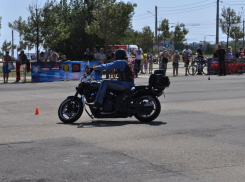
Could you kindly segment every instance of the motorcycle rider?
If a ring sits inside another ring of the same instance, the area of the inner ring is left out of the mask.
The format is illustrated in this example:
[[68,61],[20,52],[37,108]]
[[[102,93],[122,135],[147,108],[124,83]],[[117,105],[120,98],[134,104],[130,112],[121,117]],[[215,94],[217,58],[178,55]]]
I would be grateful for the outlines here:
[[126,56],[127,56],[126,51],[122,49],[119,49],[115,51],[115,56],[117,61],[111,62],[112,63],[102,64],[100,65],[95,67],[94,70],[106,70],[117,69],[118,75],[118,79],[114,80],[106,79],[101,82],[98,92],[97,96],[96,94],[95,102],[91,103],[87,103],[87,105],[93,106],[93,107],[98,109],[102,106],[103,98],[107,89],[108,88],[119,91],[123,91],[128,89],[132,90],[130,89],[135,86],[134,83],[134,75],[130,68],[126,62],[125,60],[127,59]]

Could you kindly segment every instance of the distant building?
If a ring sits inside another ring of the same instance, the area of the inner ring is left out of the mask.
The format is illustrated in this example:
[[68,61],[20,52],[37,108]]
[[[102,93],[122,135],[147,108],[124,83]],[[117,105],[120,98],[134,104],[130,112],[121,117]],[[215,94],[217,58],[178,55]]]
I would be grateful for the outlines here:
[[155,50],[155,45],[156,45],[157,45],[157,49],[159,45],[159,50],[157,51],[161,51],[163,48],[164,47],[168,50],[169,50],[173,51],[174,49],[174,42],[169,38],[167,38],[166,41],[159,41],[159,42],[158,46],[157,43],[155,44],[155,39],[154,41],[153,39],[153,50]]

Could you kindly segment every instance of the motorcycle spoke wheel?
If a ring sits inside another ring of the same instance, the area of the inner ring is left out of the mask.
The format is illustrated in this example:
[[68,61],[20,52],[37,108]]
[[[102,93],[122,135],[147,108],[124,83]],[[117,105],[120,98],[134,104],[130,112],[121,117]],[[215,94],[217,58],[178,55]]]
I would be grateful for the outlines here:
[[63,123],[72,123],[78,120],[82,114],[83,110],[83,105],[81,100],[77,99],[71,102],[71,99],[66,99],[66,100],[62,102],[60,106],[58,111],[58,115],[60,119]]
[[159,101],[156,97],[152,96],[141,96],[136,102],[136,104],[144,105],[144,107],[138,108],[139,112],[142,112],[146,114],[136,114],[134,115],[139,121],[144,122],[150,122],[157,118],[160,113],[161,109],[161,106]]

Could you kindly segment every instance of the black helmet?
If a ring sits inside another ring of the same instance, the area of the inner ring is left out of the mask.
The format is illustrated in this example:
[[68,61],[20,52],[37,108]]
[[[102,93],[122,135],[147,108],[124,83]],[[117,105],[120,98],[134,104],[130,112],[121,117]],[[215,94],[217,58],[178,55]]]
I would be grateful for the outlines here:
[[125,50],[121,49],[117,49],[115,52],[116,57],[117,61],[119,59],[125,59],[125,58],[127,55]]

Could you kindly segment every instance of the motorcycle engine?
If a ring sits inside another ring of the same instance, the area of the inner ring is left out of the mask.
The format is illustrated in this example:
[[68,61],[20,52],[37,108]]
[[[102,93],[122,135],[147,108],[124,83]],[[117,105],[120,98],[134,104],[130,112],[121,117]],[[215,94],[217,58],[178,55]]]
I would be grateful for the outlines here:
[[115,110],[119,111],[120,112],[126,112],[127,108],[127,100],[126,98],[125,100],[123,95],[118,95],[115,99],[115,107],[114,105]]
[[114,103],[110,101],[107,101],[103,103],[103,111],[106,112],[111,112],[113,110],[114,104]]

